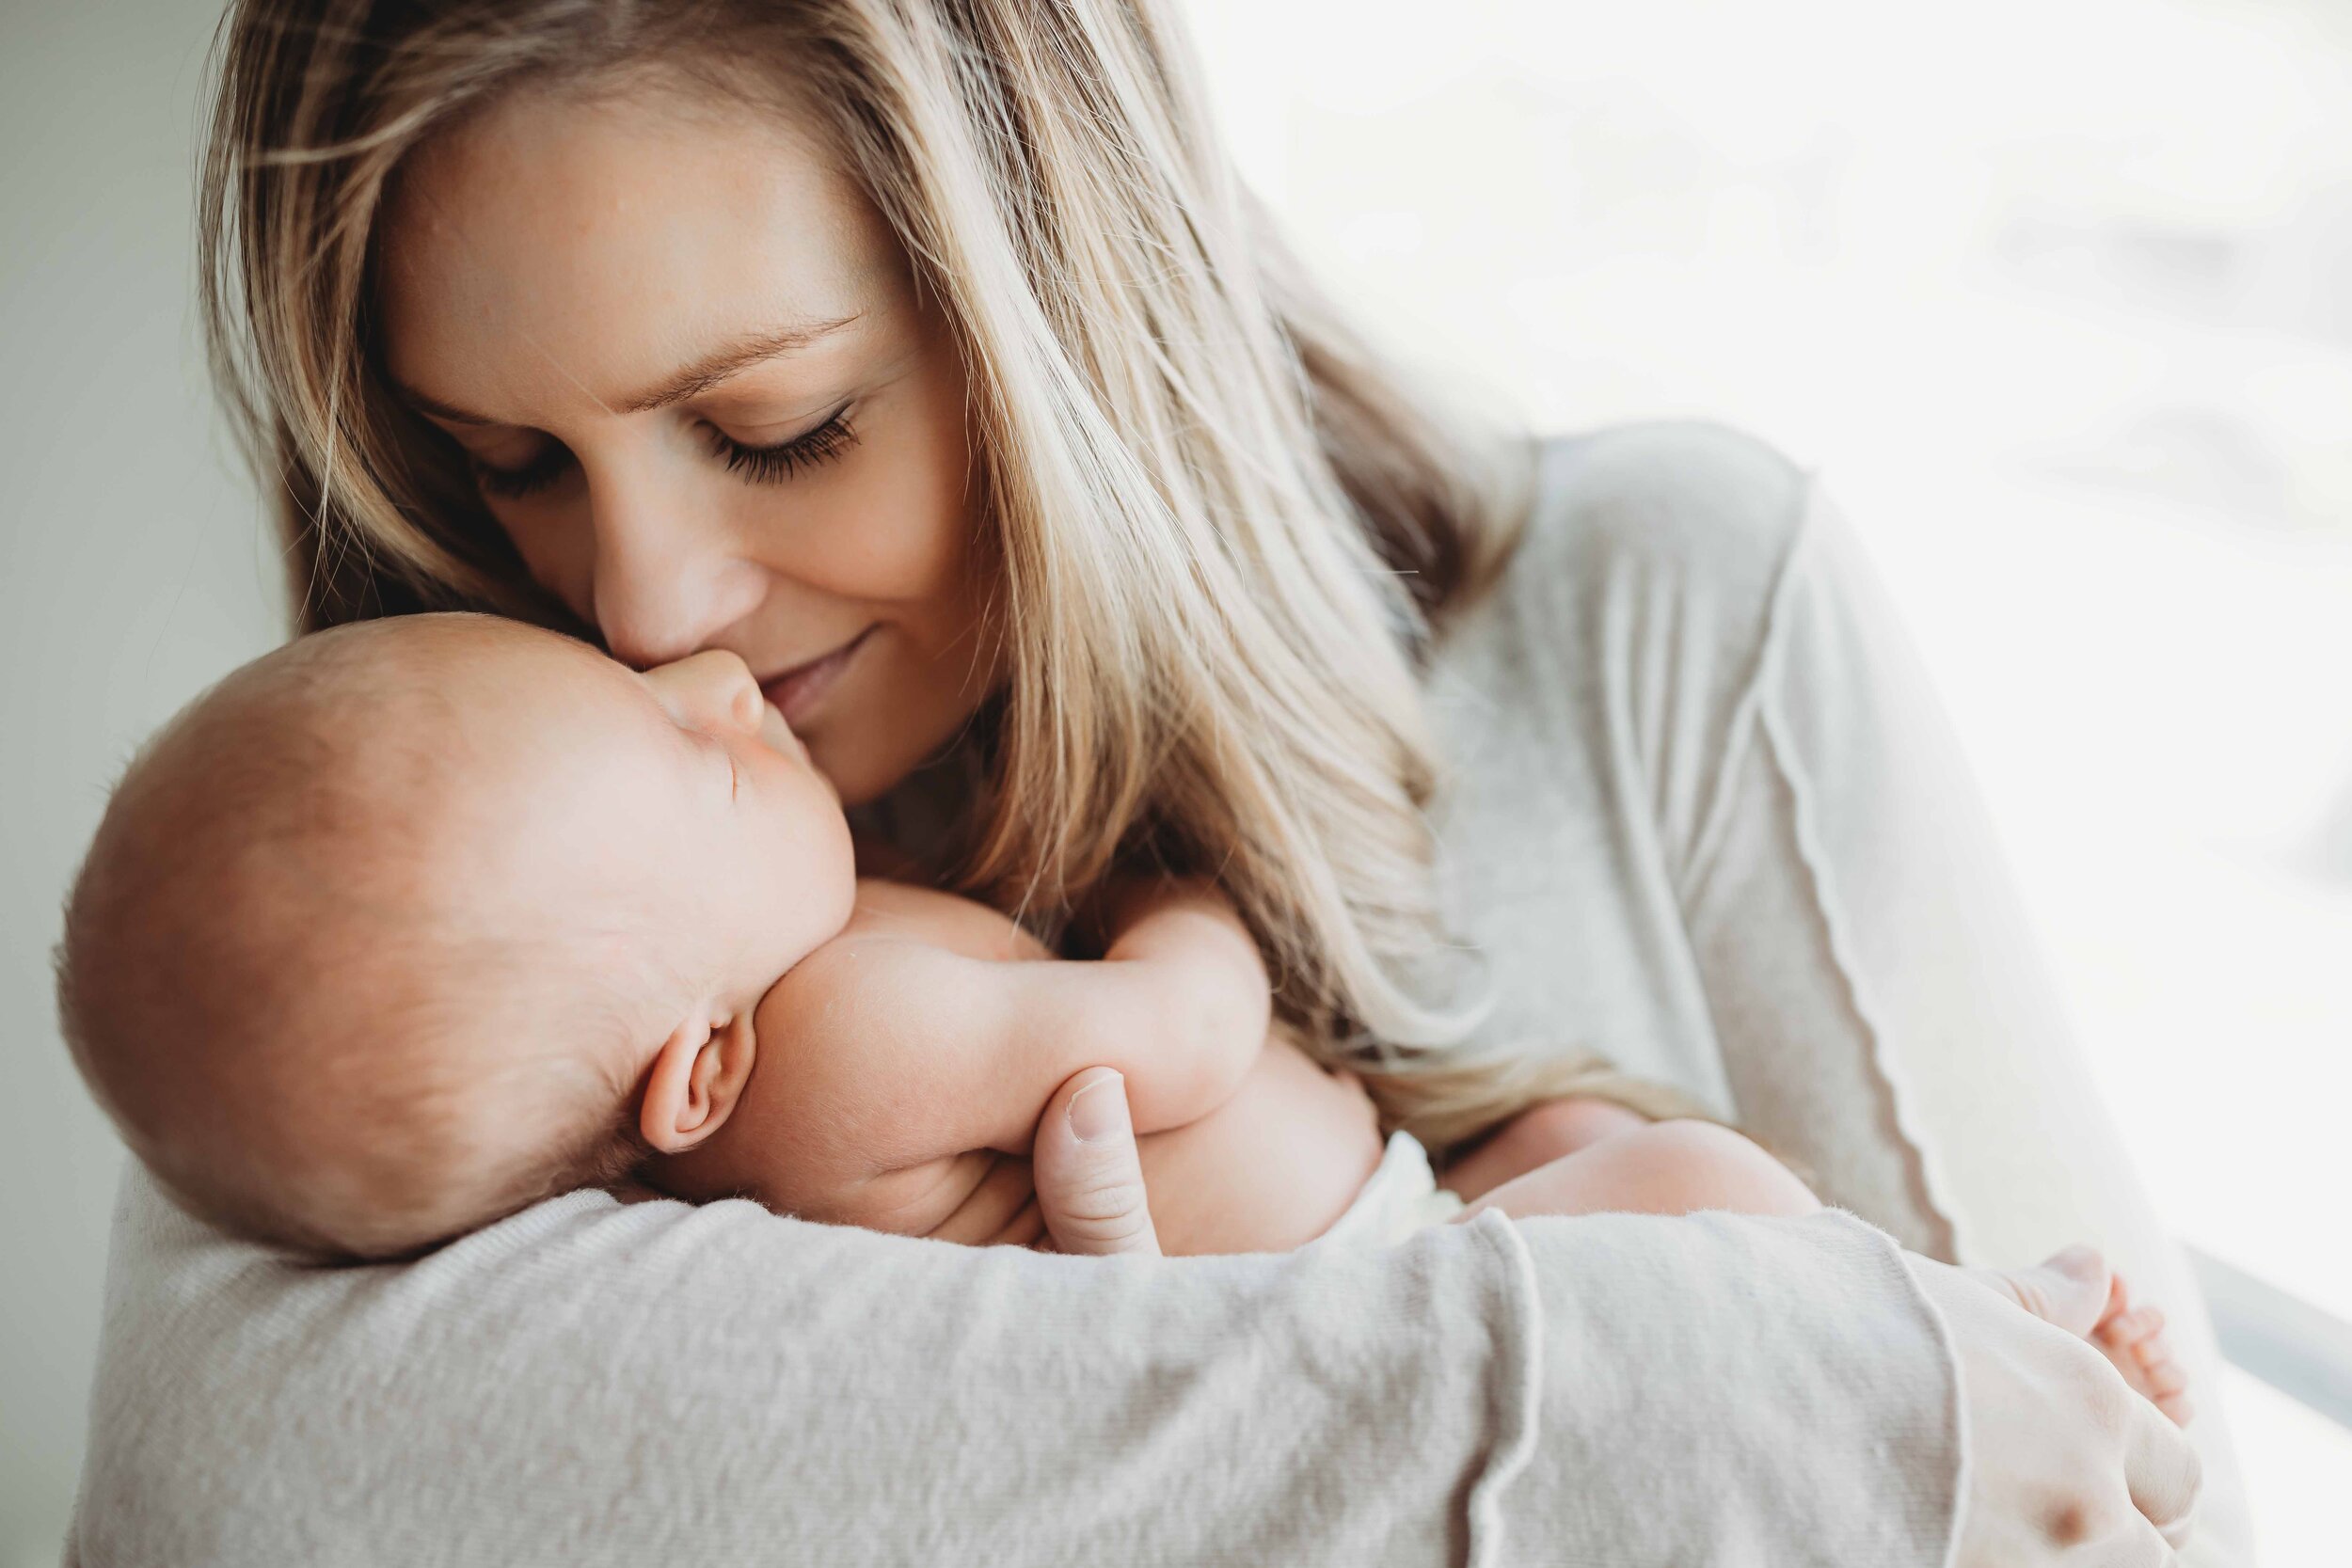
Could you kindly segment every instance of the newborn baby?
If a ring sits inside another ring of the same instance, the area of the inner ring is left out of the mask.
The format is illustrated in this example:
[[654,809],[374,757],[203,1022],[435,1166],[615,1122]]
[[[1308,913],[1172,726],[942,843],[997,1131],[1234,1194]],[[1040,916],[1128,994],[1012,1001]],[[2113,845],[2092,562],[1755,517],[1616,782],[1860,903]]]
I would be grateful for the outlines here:
[[1347,1209],[1384,1154],[1368,1097],[1271,1034],[1269,983],[1243,923],[1206,889],[1170,881],[1121,899],[1104,961],[1063,963],[1005,916],[967,898],[856,876],[850,829],[834,791],[732,655],[707,654],[641,676],[577,641],[491,617],[425,616],[351,626],[303,640],[236,673],[168,726],[132,768],[108,809],[70,911],[61,990],[70,1037],[94,1089],[161,1179],[201,1212],[258,1236],[343,1256],[395,1257],[476,1227],[548,1193],[637,1170],[680,1196],[746,1196],[807,1218],[975,1242],[1037,1239],[1021,1154],[1054,1088],[1089,1064],[1120,1069],[1138,1132],[1185,1129],[1182,1142],[1152,1141],[1163,1239],[1187,1251],[1281,1248],[1312,1239]]
[[[1378,1243],[1467,1211],[1800,1213],[1819,1205],[1790,1172],[1730,1130],[1701,1121],[1654,1123],[1598,1100],[1560,1101],[1521,1116],[1464,1162],[1445,1194],[1409,1136],[1383,1138],[1364,1087],[1317,1066],[1272,1022],[1268,979],[1246,926],[1209,887],[1174,880],[1132,886],[1111,901],[1104,958],[1064,961],[997,911],[966,898],[859,876],[840,802],[738,659],[713,653],[639,674],[574,641],[498,619],[446,614],[366,623],[307,638],[234,673],[160,734],[118,788],[75,890],[60,957],[60,1007],[79,1066],[134,1148],[189,1208],[251,1236],[347,1258],[401,1257],[478,1227],[550,1194],[638,1172],[669,1194],[698,1200],[742,1195],[803,1218],[970,1243],[1041,1243],[1024,1155],[1046,1100],[1075,1071],[1105,1064],[1124,1074],[1159,1236],[1171,1253]],[[2081,1254],[1987,1282],[2097,1340],[2142,1393],[2185,1412],[2156,1315],[2129,1307],[2120,1283],[2083,1299]]]

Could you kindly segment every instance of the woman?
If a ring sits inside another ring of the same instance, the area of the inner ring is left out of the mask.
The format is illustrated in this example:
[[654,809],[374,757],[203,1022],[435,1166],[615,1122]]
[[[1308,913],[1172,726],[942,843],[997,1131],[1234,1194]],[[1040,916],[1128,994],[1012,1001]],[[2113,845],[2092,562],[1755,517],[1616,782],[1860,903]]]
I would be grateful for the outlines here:
[[[1169,18],[1147,2],[277,4],[232,12],[210,182],[215,341],[285,518],[304,626],[459,603],[569,626],[639,665],[721,646],[742,655],[894,861],[1055,926],[1120,865],[1146,858],[1216,873],[1261,934],[1293,1021],[1372,1083],[1393,1117],[1441,1142],[1497,1124],[1549,1060],[1589,1046],[1693,1093],[1812,1164],[1831,1196],[1928,1250],[2092,1235],[2161,1297],[2192,1302],[2105,1147],[1978,1152],[1947,1114],[2016,1073],[2062,1115],[2087,1106],[2017,959],[1978,927],[2006,914],[1913,705],[1826,502],[1779,457],[1726,431],[1659,426],[1547,445],[1448,436],[1327,319],[1232,180]],[[2090,1353],[1848,1216],[1451,1226],[1388,1253],[1116,1263],[908,1243],[761,1214],[572,1194],[400,1270],[301,1271],[188,1223],[132,1177],[76,1544],[83,1561],[333,1559],[1045,1560],[2042,1562],[2095,1540],[2120,1561],[2168,1561],[2195,1491],[2195,1462]],[[1039,1127],[1037,1197],[1069,1251],[1147,1240],[1120,1101],[1093,1080],[1067,1085]],[[2208,1504],[2194,1550],[2229,1554],[2232,1515]]]

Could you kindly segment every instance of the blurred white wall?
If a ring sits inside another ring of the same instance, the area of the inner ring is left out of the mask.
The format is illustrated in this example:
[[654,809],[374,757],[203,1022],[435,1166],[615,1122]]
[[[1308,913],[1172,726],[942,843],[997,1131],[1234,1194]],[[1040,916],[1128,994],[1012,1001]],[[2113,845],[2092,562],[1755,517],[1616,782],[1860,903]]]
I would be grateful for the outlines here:
[[[2352,11],[2328,0],[1980,0],[1960,8],[1867,0],[1457,1],[1438,29],[1411,0],[1197,0],[1192,8],[1242,154],[1314,256],[1392,342],[1560,427],[1666,413],[1714,416],[1759,432],[1821,472],[1866,534],[1969,742],[2106,1078],[2162,1202],[2191,1237],[2352,1317],[2352,1248],[2308,1245],[2311,1200],[2259,1207],[2256,1195],[2352,1191],[2352,1161],[2326,1111],[2352,1097]],[[2216,1096],[2222,1042],[2234,1068],[2311,1094]]]
[[256,505],[210,410],[192,319],[191,125],[214,8],[188,0],[58,4],[0,8],[0,1565],[56,1564],[78,1463],[119,1146],[83,1093],[55,1033],[48,964],[62,891],[100,812],[106,785],[139,739],[204,684],[277,640],[276,570],[255,525]]
[[[1905,607],[1977,761],[2092,1053],[2159,1203],[2193,1240],[2350,1315],[2352,1271],[2334,1201],[2352,1189],[2352,13],[2331,0],[1991,0],[1936,8],[1865,0],[1193,0],[1227,124],[1252,176],[1392,346],[1553,426],[1671,413],[1731,420],[1825,469]],[[216,432],[190,315],[190,140],[213,8],[203,0],[0,5],[0,1568],[55,1560],[77,1458],[117,1148],[55,1041],[46,962],[63,883],[129,749],[193,691],[277,639],[277,573],[250,489]],[[2352,1494],[2352,1444],[2280,1398],[2228,1389],[2273,1563],[2325,1561],[2344,1538],[2332,1499]]]
[[[1194,0],[1213,82],[1250,174],[1389,343],[1557,427],[1661,415],[1713,416],[1762,434],[1821,472],[1865,536],[1960,726],[2090,1056],[2159,1211],[2193,1243],[2352,1319],[2352,1255],[2339,1210],[2352,1187],[2352,12],[2336,0],[1986,0],[1938,8],[1865,0]],[[2234,1373],[2224,1390],[2269,1562],[2342,1561],[2352,1437]]]

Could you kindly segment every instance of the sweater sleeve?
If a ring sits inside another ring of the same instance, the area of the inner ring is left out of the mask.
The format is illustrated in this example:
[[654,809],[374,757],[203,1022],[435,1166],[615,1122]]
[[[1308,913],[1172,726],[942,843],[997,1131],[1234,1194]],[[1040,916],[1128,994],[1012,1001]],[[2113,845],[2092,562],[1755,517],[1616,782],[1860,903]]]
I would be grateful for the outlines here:
[[953,1246],[781,1219],[747,1204],[623,1203],[593,1191],[556,1198],[412,1264],[323,1270],[227,1239],[183,1214],[134,1165],[119,1205],[89,1448],[69,1563],[100,1564],[812,1562],[1441,1564],[1804,1562],[1943,1563],[1954,1520],[1960,1442],[1954,1374],[1940,1323],[1885,1235],[1838,1213],[1795,1222],[1609,1218],[1442,1226],[1393,1249],[1173,1260],[1083,1259]]
[[1790,469],[1788,505],[1766,531],[1718,530],[1713,553],[1772,563],[1738,681],[1718,683],[1719,740],[1682,760],[1679,783],[1661,792],[1692,800],[1689,832],[1668,835],[1683,914],[1742,1123],[1812,1165],[1827,1198],[1850,1206],[1922,1251],[1973,1264],[2019,1265],[2077,1240],[2102,1247],[2142,1298],[2166,1311],[2176,1348],[2206,1399],[2192,1429],[2207,1478],[2197,1533],[2181,1552],[2186,1565],[2248,1561],[2251,1528],[2217,1389],[2221,1364],[2195,1278],[2140,1188],[2087,1068],[1963,755],[1929,680],[1842,510],[1818,478]]

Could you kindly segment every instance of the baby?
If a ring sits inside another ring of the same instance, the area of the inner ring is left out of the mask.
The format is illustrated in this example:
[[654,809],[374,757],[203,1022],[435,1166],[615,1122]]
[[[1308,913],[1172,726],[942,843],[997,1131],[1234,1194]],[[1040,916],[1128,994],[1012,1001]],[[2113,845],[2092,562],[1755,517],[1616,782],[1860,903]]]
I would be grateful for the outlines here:
[[[579,642],[497,618],[443,614],[362,624],[310,637],[236,672],[167,727],[133,766],[112,800],[72,899],[60,958],[60,1011],[80,1069],[134,1148],[190,1209],[258,1238],[350,1259],[406,1256],[493,1221],[548,1195],[632,1173],[691,1200],[743,1196],[800,1217],[968,1243],[1043,1243],[1024,1155],[1046,1100],[1080,1069],[1105,1064],[1123,1073],[1162,1244],[1189,1254],[1379,1243],[1464,1212],[1806,1212],[1819,1204],[1789,1171],[1731,1130],[1700,1120],[1654,1123],[1601,1100],[1555,1101],[1520,1117],[1464,1160],[1442,1193],[1418,1143],[1382,1136],[1363,1085],[1315,1065],[1273,1020],[1267,976],[1248,928],[1211,888],[1176,879],[1130,885],[1110,901],[1102,959],[1065,960],[983,904],[858,873],[841,803],[739,660],[710,653],[639,675]],[[2137,1388],[2185,1419],[2183,1386],[2153,1312],[2130,1307],[2120,1282],[2078,1323]],[[1985,1277],[2029,1307],[2058,1292],[2030,1271]]]

